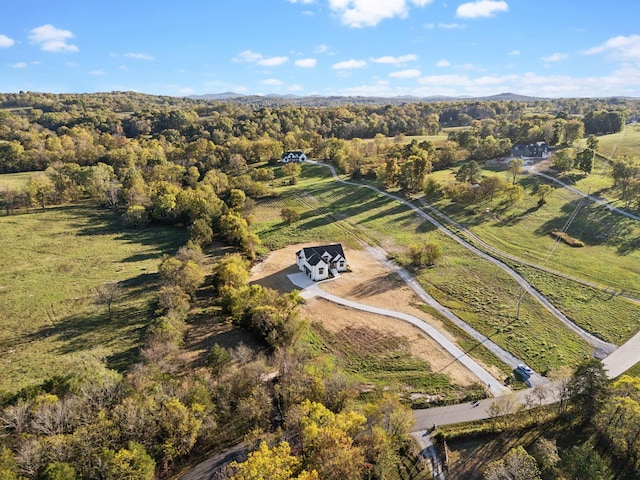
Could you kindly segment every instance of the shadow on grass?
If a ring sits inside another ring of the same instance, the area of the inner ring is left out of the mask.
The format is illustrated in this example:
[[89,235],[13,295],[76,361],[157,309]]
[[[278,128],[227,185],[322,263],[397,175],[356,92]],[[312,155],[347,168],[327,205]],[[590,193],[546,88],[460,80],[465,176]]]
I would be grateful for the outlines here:
[[36,342],[49,337],[61,343],[56,352],[61,355],[72,354],[98,347],[103,347],[112,354],[107,358],[109,367],[121,371],[135,361],[140,346],[143,342],[149,324],[154,316],[154,305],[148,302],[140,302],[140,298],[149,298],[149,292],[158,286],[152,281],[156,274],[143,274],[122,282],[123,290],[112,306],[111,319],[105,306],[64,317],[26,336],[24,340],[28,342]]
[[619,255],[626,255],[640,248],[640,239],[636,220],[611,212],[606,208],[584,198],[565,203],[560,210],[560,214],[541,225],[535,232],[541,235],[547,234],[554,229],[564,230],[571,236],[578,239],[591,246],[600,245],[607,245],[616,246]]
[[[100,236],[105,235],[116,236],[115,240],[122,241],[129,243],[153,246],[162,251],[172,253],[187,241],[187,230],[173,226],[153,224],[141,229],[124,229],[120,219],[113,211],[92,205],[80,204],[56,207],[77,220],[71,224],[77,230],[77,235],[86,236]],[[136,259],[126,259],[130,262],[137,261]]]
[[252,332],[240,329],[227,320],[226,316],[216,312],[207,311],[188,318],[189,328],[185,336],[185,350],[192,352],[192,367],[202,366],[206,364],[206,359],[209,351],[216,344],[230,350],[235,348],[242,344],[246,345],[256,352],[261,352],[266,350],[265,342]]

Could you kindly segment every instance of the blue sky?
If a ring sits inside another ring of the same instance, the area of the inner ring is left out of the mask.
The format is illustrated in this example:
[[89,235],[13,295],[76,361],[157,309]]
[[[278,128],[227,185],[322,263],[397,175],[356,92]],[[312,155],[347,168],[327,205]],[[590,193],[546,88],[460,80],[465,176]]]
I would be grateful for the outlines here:
[[59,2],[23,0],[6,2],[0,10],[0,92],[35,91],[56,93],[125,90],[176,96],[232,91],[244,94],[345,95],[389,96],[490,95],[507,92],[546,97],[640,96],[640,0],[479,0],[475,1],[453,0],[189,0],[183,2],[65,0]]

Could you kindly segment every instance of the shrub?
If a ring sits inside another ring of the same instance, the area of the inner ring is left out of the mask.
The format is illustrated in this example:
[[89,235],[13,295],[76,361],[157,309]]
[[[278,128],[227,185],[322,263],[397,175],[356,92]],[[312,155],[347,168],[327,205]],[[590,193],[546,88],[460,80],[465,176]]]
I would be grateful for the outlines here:
[[584,242],[569,235],[568,234],[557,229],[552,229],[551,234],[554,238],[562,240],[563,242],[572,247],[576,247],[576,248],[585,246]]

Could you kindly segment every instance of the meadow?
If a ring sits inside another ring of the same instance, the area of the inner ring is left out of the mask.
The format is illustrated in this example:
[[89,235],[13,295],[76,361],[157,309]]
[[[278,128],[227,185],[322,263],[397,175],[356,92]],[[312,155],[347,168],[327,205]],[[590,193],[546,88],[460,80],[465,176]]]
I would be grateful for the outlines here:
[[23,172],[19,173],[5,174],[0,175],[0,191],[7,189],[18,191],[22,190],[26,187],[28,183],[30,178],[34,175],[34,172]]
[[[0,334],[0,364],[4,372],[0,379],[0,391],[14,392],[25,386],[37,384],[75,368],[83,355],[90,354],[105,358],[111,368],[123,369],[135,359],[154,311],[157,267],[163,254],[173,254],[185,240],[184,229],[154,226],[141,230],[124,230],[112,211],[98,209],[91,203],[46,208],[47,210],[0,217],[2,252],[0,259],[0,311],[2,315]],[[100,283],[118,281],[122,288],[113,305],[113,314],[110,320],[105,307],[95,306],[94,294]]]
[[612,159],[624,156],[638,156],[640,152],[640,124],[635,123],[626,125],[622,132],[600,136],[598,138],[598,152]]

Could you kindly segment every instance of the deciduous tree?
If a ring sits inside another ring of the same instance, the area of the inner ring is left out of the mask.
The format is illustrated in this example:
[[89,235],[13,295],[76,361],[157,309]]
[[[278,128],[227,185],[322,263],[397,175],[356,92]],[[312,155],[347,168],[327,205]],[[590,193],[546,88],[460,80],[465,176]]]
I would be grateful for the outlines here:
[[528,454],[522,446],[519,446],[510,450],[504,458],[490,463],[487,469],[484,473],[484,480],[540,480],[540,473],[535,458]]
[[300,214],[294,209],[289,207],[285,207],[281,209],[281,216],[287,225],[295,222],[299,220],[300,218]]

